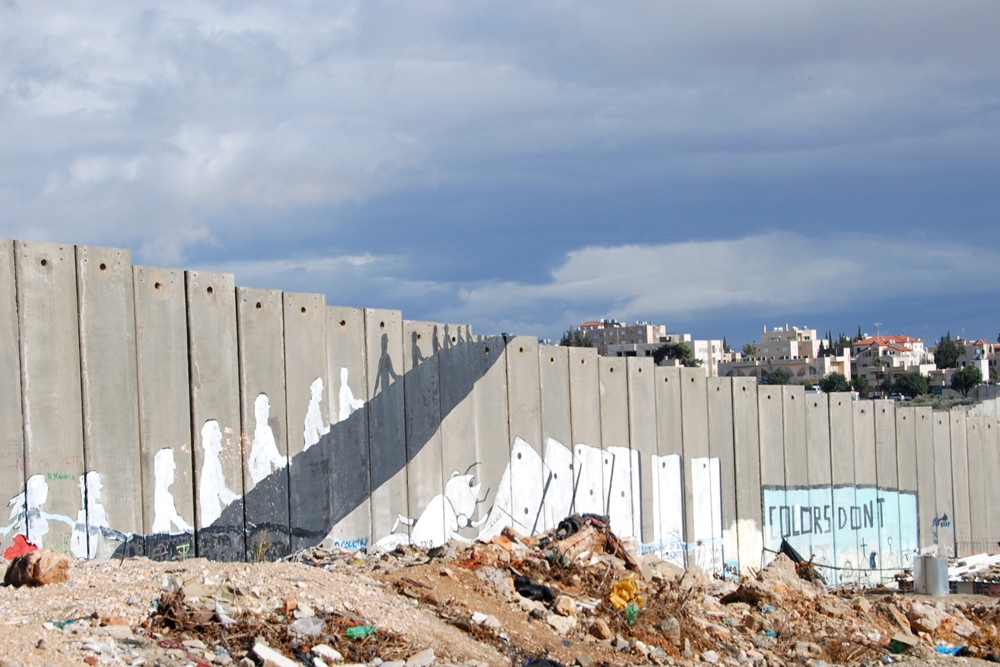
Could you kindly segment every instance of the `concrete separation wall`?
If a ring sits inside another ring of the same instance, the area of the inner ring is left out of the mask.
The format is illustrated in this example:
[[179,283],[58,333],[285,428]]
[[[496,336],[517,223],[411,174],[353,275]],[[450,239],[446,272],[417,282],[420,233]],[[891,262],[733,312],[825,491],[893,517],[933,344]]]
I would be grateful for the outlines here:
[[853,401],[849,394],[810,394],[798,386],[758,386],[751,378],[706,378],[702,369],[654,367],[649,360],[600,358],[592,349],[543,346],[531,337],[476,336],[467,325],[404,320],[401,311],[327,305],[324,296],[235,287],[233,275],[132,266],[127,250],[0,241],[0,449],[7,462],[0,479],[10,513],[0,530],[4,549],[19,535],[40,545],[88,558],[137,553],[157,559],[269,560],[318,543],[379,549],[496,537],[506,526],[525,534],[550,529],[571,512],[607,514],[616,533],[635,542],[640,551],[724,574],[762,566],[784,540],[828,569],[828,580],[874,584],[888,579],[929,547],[960,555],[997,548],[1000,512],[988,504],[990,481],[1000,476],[1000,426],[996,401],[945,414],[884,401]]

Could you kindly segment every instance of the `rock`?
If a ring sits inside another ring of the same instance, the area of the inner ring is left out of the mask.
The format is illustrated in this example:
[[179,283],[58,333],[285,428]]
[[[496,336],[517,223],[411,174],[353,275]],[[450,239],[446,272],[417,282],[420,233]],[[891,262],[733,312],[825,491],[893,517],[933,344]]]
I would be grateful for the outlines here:
[[328,662],[333,663],[340,662],[344,659],[341,653],[327,644],[319,644],[312,647],[311,652]]
[[474,612],[471,619],[474,624],[482,626],[494,631],[498,631],[502,628],[501,623],[495,616],[484,614],[480,612]]
[[541,602],[518,596],[518,604],[522,610],[531,613],[537,611],[543,612],[547,611],[545,605]]
[[720,658],[718,653],[714,651],[710,650],[704,652],[699,656],[701,661],[710,664],[717,664]]
[[820,646],[811,642],[800,641],[795,644],[792,654],[793,657],[797,659],[805,660],[818,658],[823,652]]
[[[914,633],[919,632],[924,632],[932,634],[941,629],[942,631],[949,630],[953,627],[954,621],[948,614],[932,606],[919,602],[915,602],[910,609],[906,616]],[[946,625],[948,628],[941,628]]]
[[568,634],[575,628],[577,622],[575,617],[566,617],[551,613],[546,616],[546,621],[559,635],[564,636]]
[[832,599],[820,601],[819,606],[820,610],[832,617],[837,618],[841,618],[845,615],[846,611],[843,605],[835,598],[830,598]]
[[592,667],[594,662],[593,658],[588,655],[584,654],[579,656],[575,659],[575,665],[578,667]]
[[860,612],[865,613],[870,613],[871,609],[871,603],[864,597],[859,597],[852,600],[852,605],[854,609]]
[[562,616],[569,617],[575,617],[577,609],[575,601],[567,595],[558,595],[553,603],[553,611]]
[[662,648],[655,646],[651,646],[649,649],[649,653],[648,657],[651,662],[658,664],[662,664],[666,663],[668,659],[668,655]]
[[610,640],[613,636],[611,630],[606,621],[598,617],[590,627],[589,634],[601,640]]
[[408,658],[405,664],[405,667],[428,667],[435,661],[435,654],[432,648],[428,648],[413,655]]
[[688,590],[698,587],[703,588],[711,582],[711,578],[707,572],[695,565],[691,565],[685,571],[678,584],[680,588]]
[[972,622],[967,619],[963,619],[954,625],[953,633],[965,639],[968,639],[974,636],[978,631],[978,627]]
[[299,662],[292,660],[275,650],[263,644],[258,643],[253,648],[253,653],[262,660],[264,667],[301,667]]
[[4,584],[15,587],[26,586],[38,586],[68,581],[69,575],[69,568],[72,560],[66,555],[46,549],[39,549],[19,556],[12,561],[5,574]]
[[681,633],[679,621],[673,616],[664,619],[654,627],[672,644],[679,647],[681,644]]

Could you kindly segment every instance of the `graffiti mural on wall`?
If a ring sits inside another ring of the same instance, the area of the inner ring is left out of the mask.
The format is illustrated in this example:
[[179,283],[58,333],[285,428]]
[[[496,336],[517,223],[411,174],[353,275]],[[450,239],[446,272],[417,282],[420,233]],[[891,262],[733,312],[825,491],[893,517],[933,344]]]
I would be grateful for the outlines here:
[[763,523],[765,546],[775,550],[783,538],[801,554],[813,554],[817,563],[845,568],[841,575],[830,569],[830,578],[875,583],[882,577],[881,570],[891,571],[911,566],[914,555],[918,551],[917,530],[917,494],[912,492],[866,486],[846,486],[782,487],[764,486],[763,491]]

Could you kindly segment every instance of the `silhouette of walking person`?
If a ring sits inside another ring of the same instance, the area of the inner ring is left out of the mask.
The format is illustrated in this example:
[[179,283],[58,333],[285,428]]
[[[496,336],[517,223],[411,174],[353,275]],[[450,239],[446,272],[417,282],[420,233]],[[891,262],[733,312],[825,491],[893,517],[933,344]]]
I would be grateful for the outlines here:
[[400,376],[394,371],[391,358],[388,353],[388,334],[383,334],[381,340],[381,352],[373,395],[379,393],[380,388],[384,391],[394,381]]

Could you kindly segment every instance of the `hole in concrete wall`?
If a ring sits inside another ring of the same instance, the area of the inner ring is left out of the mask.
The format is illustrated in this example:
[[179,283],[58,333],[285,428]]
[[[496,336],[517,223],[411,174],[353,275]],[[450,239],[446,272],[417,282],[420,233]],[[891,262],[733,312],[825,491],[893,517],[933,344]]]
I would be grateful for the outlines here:
[[301,313],[305,314],[307,312],[307,308],[303,306],[302,308],[301,306]]
[[259,300],[257,303],[256,301],[255,308],[258,309],[262,309],[262,304]]
[[422,339],[422,334],[418,333],[416,337],[418,341]]
[[664,382],[667,383],[669,382],[669,378],[664,377]]
[[746,387],[745,386],[740,389],[744,392],[746,391]]
[[555,360],[554,357],[550,357],[550,363],[554,363]]
[[484,349],[484,354],[488,354],[490,353],[490,349],[487,347],[485,348]]
[[102,262],[99,266],[99,268],[101,271],[105,271],[107,268],[106,264]]
[[770,394],[767,394],[767,400],[771,400],[771,398],[772,398]]
[[863,408],[860,412],[862,415],[866,414],[866,412]]
[[385,323],[383,320],[381,323],[380,321],[379,327],[383,329],[385,328]]
[[529,512],[529,510],[526,506],[524,509],[524,513],[526,516]]
[[721,387],[716,387],[716,389],[717,393],[721,391]]
[[621,497],[625,498],[625,493],[623,490],[621,493]]
[[159,290],[161,287],[161,283],[157,282],[155,282],[154,285],[154,289]]
[[524,352],[524,348],[522,347],[520,347],[519,350],[520,353],[523,353]]
[[642,373],[642,368],[640,368],[642,367],[638,368],[638,373]]
[[346,326],[346,320],[341,319],[339,323],[341,327]]
[[212,286],[208,286],[206,291],[207,291],[208,294],[213,294],[214,291]]
[[48,260],[44,258],[43,257],[40,261],[40,265],[44,267],[48,265]]
[[580,360],[581,365],[585,364],[586,362],[585,358]]
[[690,382],[693,383],[695,382],[695,378],[693,376],[691,379],[690,377]]
[[451,340],[453,344],[457,343],[457,337],[452,336]]
[[610,373],[613,373],[615,369],[613,368],[615,367],[611,367],[609,370]]
[[814,402],[814,407],[818,407],[818,402]]

